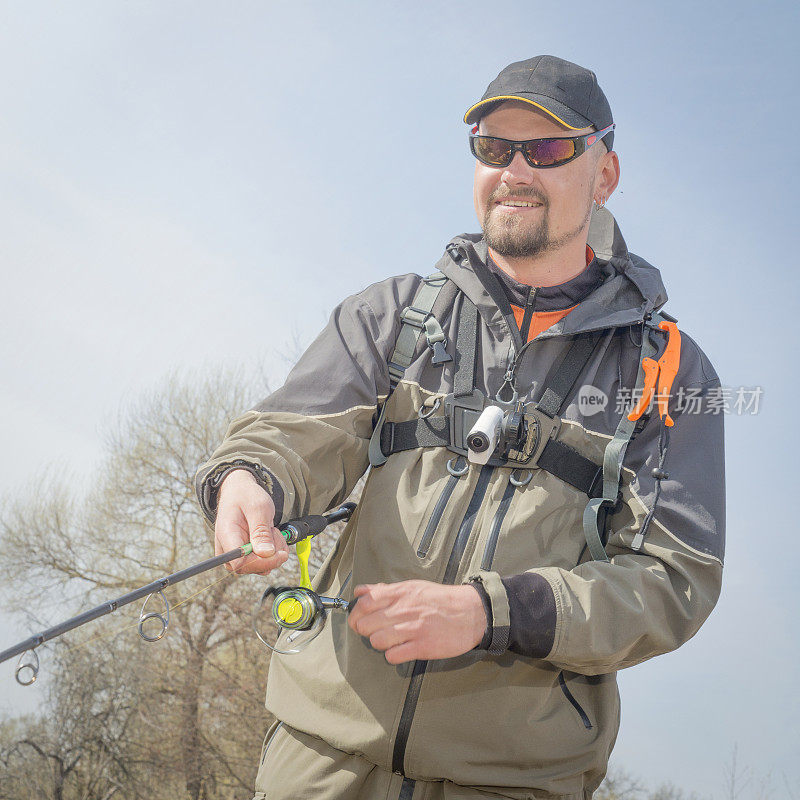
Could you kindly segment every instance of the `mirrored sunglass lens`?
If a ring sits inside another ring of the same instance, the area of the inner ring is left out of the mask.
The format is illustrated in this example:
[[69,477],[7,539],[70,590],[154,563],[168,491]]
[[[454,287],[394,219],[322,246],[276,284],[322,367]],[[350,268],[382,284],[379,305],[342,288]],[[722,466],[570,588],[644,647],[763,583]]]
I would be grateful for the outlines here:
[[491,137],[477,137],[473,139],[475,156],[486,163],[494,165],[506,165],[509,161],[509,155],[511,151],[510,145],[502,140]]
[[551,139],[531,142],[526,146],[526,153],[530,161],[535,164],[545,166],[559,163],[572,157],[575,153],[575,142],[570,139]]

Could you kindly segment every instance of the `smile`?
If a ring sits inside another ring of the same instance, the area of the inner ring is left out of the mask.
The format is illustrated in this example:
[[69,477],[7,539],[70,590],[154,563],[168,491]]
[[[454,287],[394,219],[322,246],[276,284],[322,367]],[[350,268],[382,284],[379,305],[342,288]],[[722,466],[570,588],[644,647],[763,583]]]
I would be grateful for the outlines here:
[[518,207],[522,208],[537,207],[542,205],[540,203],[523,201],[510,200],[499,201],[498,205],[509,207]]

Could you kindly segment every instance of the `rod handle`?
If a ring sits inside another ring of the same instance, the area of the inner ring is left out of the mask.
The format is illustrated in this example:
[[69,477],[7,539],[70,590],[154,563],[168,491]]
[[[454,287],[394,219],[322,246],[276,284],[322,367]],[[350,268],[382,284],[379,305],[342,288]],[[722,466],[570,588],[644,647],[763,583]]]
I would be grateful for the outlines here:
[[349,519],[356,507],[356,503],[345,503],[337,509],[325,515],[310,515],[287,521],[281,527],[281,533],[285,538],[288,545],[294,545],[306,538],[319,534],[329,525],[344,520]]

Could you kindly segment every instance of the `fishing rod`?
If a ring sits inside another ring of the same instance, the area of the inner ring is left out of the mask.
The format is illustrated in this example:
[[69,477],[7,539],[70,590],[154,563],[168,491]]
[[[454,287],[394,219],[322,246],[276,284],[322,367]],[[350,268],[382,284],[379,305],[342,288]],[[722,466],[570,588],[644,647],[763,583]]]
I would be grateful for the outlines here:
[[[249,542],[241,546],[183,569],[147,584],[119,597],[73,617],[0,652],[0,663],[21,655],[20,661],[15,671],[15,678],[21,685],[30,685],[35,681],[39,670],[39,659],[34,649],[45,643],[145,597],[138,624],[139,635],[147,642],[159,641],[165,634],[169,624],[169,604],[162,592],[166,588],[252,553],[253,546]],[[321,629],[320,620],[324,624],[326,608],[348,608],[347,602],[338,598],[322,598],[307,587],[282,587],[276,590],[267,590],[261,600],[261,606],[268,595],[276,597],[276,609],[279,602],[283,603],[283,614],[273,611],[273,617],[280,626],[298,629],[314,623]],[[333,523],[349,519],[356,507],[354,503],[346,503],[328,514],[304,516],[284,523],[280,531],[288,545],[296,545],[320,533]],[[164,612],[146,611],[149,600],[158,595],[164,605]],[[298,618],[296,607],[285,605],[292,598],[303,607],[302,619]],[[158,626],[154,633],[145,633],[145,626],[152,628],[153,623]],[[256,627],[259,639],[264,640]]]

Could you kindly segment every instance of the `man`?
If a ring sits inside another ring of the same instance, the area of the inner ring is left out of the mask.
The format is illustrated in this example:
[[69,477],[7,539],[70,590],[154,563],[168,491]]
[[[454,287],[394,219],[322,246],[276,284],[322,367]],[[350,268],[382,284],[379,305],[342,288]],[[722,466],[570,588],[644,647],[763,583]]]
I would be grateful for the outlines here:
[[[615,671],[676,648],[695,633],[715,605],[721,582],[724,508],[722,424],[720,415],[683,412],[676,399],[720,385],[712,367],[697,346],[658,311],[667,298],[657,269],[628,251],[612,217],[603,207],[620,180],[611,110],[593,72],[552,56],[541,56],[506,67],[466,115],[475,164],[474,201],[483,234],[453,238],[434,275],[424,280],[414,273],[388,279],[343,302],[279,391],[233,422],[220,448],[198,474],[198,492],[209,520],[215,520],[218,552],[252,541],[255,553],[240,571],[268,573],[288,558],[276,520],[323,511],[341,502],[372,463],[359,507],[313,584],[320,593],[358,599],[350,615],[332,614],[323,633],[299,654],[272,656],[266,704],[279,721],[268,734],[257,781],[257,798],[589,798],[602,780],[620,721]],[[631,397],[633,410],[615,398]]]

